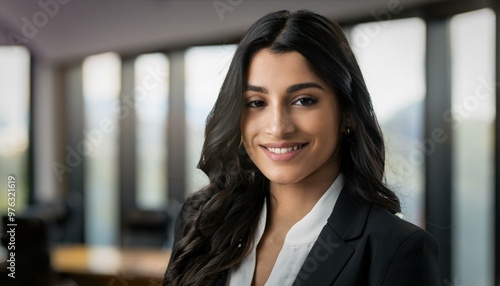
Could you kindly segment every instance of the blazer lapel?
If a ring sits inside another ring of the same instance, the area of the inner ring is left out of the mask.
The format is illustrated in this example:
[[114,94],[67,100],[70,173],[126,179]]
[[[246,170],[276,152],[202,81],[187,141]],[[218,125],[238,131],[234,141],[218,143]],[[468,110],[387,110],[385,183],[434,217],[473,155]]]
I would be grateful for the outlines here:
[[313,246],[301,268],[294,282],[293,286],[306,285],[332,285],[354,252],[353,248],[346,242],[355,238],[361,236],[364,228],[371,205],[351,194],[347,190],[343,190],[340,195],[330,216],[327,223],[322,230],[317,240]]

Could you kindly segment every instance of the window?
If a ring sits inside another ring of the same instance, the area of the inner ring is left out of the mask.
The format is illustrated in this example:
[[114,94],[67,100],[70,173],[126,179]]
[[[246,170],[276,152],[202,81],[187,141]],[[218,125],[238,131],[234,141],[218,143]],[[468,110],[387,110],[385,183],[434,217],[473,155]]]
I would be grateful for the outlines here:
[[453,145],[452,156],[453,162],[452,195],[452,215],[454,227],[452,231],[452,249],[454,257],[452,268],[454,283],[461,285],[493,285],[493,261],[494,245],[493,241],[494,165],[494,130],[495,106],[495,14],[490,8],[453,16],[450,23],[451,41],[452,85]]
[[425,23],[419,18],[408,19],[362,24],[354,26],[351,31],[350,43],[357,58],[373,102],[374,108],[383,132],[386,143],[386,181],[389,187],[396,192],[402,203],[402,214],[405,219],[424,227],[425,222],[424,213],[424,155],[422,151],[423,137],[423,102],[425,94]]
[[187,129],[186,135],[187,141],[186,187],[187,189],[186,193],[190,193],[198,190],[206,184],[208,180],[204,173],[196,167],[199,160],[204,139],[204,130],[206,117],[212,108],[218,95],[219,91],[228,69],[232,58],[236,49],[236,45],[227,45],[223,46],[194,47],[187,50],[185,55],[186,75],[186,80],[185,84]]
[[167,173],[167,142],[166,138],[167,128],[168,102],[168,62],[167,57],[163,54],[157,53],[155,54],[147,54],[139,56],[135,62],[135,103],[137,126],[136,138],[137,146],[137,185],[136,200],[137,206],[141,209],[156,209],[165,207],[167,198],[167,187],[166,183]]
[[0,180],[1,187],[0,188],[0,215],[7,213],[7,178],[10,174],[15,177],[16,201],[15,209],[17,213],[22,211],[27,204],[29,187],[28,168],[29,125],[30,113],[29,103],[30,101],[30,56],[29,52],[26,48],[18,46],[0,46],[0,94]]
[[87,57],[83,63],[83,89],[85,126],[83,132],[84,144],[80,144],[82,150],[76,150],[85,156],[85,235],[85,241],[91,245],[114,245],[118,242],[119,218],[118,169],[118,134],[120,105],[119,101],[121,70],[121,61],[117,54],[111,53],[107,53]]

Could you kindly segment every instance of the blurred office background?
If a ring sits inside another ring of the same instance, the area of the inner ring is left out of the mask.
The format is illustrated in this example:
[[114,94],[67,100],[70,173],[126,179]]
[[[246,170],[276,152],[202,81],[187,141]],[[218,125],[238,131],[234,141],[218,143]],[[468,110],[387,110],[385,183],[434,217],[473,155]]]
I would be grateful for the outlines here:
[[[127,0],[90,1],[60,0],[19,1],[3,0],[0,4],[0,216],[8,215],[8,175],[15,177],[15,213],[17,221],[17,283],[37,276],[37,283],[17,285],[156,285],[167,263],[174,219],[184,198],[208,182],[203,173],[196,169],[203,140],[204,121],[216,98],[238,41],[250,24],[270,11],[306,9],[318,12],[341,23],[362,69],[387,143],[387,184],[397,192],[403,203],[402,217],[426,229],[436,237],[440,246],[442,285],[500,285],[500,162],[498,85],[499,81],[499,1],[410,0],[358,1],[264,1],[218,0],[209,1]],[[6,261],[10,252],[0,246],[0,261]],[[34,250],[26,250],[23,245],[40,245]]]

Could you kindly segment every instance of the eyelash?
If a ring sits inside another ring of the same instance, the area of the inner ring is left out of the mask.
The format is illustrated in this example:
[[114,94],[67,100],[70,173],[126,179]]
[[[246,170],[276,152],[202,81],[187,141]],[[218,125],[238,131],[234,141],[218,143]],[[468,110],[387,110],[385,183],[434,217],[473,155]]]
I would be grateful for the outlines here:
[[[298,99],[293,103],[301,101],[301,106],[310,106],[314,105],[319,101],[315,98],[311,97],[303,97]],[[309,103],[304,103],[303,101],[307,101]]]
[[[294,101],[293,104],[300,102],[299,106],[310,106],[314,105],[319,101],[315,98],[305,96],[307,97],[302,97]],[[251,108],[262,108],[266,106],[265,102],[262,100],[254,100],[247,102],[246,107]]]
[[[251,108],[261,108],[265,106],[265,105],[264,101],[260,100],[251,100],[253,101],[249,101],[246,105],[246,107]],[[257,104],[262,104],[258,106],[257,105]]]

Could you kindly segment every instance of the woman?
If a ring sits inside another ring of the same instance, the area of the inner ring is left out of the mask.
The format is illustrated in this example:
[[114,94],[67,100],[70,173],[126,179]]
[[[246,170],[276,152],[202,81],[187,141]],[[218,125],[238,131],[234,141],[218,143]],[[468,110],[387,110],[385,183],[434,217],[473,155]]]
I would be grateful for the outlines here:
[[239,44],[216,103],[207,120],[205,139],[199,166],[209,176],[210,184],[187,199],[177,220],[175,240],[170,262],[164,277],[164,285],[429,285],[439,285],[436,241],[426,232],[394,215],[400,211],[400,203],[395,194],[383,184],[384,164],[384,143],[362,75],[341,28],[323,17],[307,11],[281,11],[266,15],[253,24]]

